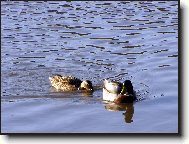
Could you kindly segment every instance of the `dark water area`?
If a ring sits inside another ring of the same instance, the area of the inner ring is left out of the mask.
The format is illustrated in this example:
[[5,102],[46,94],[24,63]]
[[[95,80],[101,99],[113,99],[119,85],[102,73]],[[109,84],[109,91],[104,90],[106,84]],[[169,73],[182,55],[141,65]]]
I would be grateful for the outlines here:
[[[103,1],[89,2],[85,1],[61,2],[52,1],[44,2],[33,2],[5,1],[1,3],[1,116],[1,131],[4,133],[32,132],[37,133],[60,133],[75,133],[79,132],[86,133],[172,133],[178,133],[178,2],[174,1],[158,2],[137,1],[133,2],[125,1]],[[103,102],[102,97],[102,83],[104,78],[110,78],[121,82],[127,79],[132,81],[137,97],[137,101],[133,104],[121,106]],[[91,80],[95,88],[94,94],[86,96],[79,92],[58,92],[54,91],[50,84],[48,77],[56,74],[75,76],[83,80],[86,79]]]

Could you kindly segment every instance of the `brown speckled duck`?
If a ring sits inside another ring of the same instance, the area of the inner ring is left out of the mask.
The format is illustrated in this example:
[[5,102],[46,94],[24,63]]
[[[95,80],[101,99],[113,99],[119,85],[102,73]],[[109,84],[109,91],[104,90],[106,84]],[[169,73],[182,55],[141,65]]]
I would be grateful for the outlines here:
[[51,83],[51,84],[55,89],[65,91],[70,91],[81,90],[85,92],[93,92],[93,89],[92,82],[88,80],[81,81],[81,80],[73,76],[68,76],[54,75],[56,76],[49,77],[49,79]]

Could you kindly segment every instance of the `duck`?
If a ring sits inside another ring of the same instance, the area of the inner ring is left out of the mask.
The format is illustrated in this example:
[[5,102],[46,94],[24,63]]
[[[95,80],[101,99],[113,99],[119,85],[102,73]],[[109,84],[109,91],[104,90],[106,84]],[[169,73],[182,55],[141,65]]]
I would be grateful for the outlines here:
[[93,89],[92,82],[89,80],[85,80],[83,81],[76,77],[72,76],[64,76],[57,74],[59,75],[50,76],[49,78],[52,88],[53,86],[56,90],[67,91],[73,91],[80,90],[86,92],[91,92],[95,91]]
[[110,80],[106,79],[104,80],[103,91],[103,100],[113,102],[117,104],[126,103],[130,103],[135,101],[136,99],[135,92],[134,94],[133,86],[130,80],[126,80],[122,83],[114,80]]

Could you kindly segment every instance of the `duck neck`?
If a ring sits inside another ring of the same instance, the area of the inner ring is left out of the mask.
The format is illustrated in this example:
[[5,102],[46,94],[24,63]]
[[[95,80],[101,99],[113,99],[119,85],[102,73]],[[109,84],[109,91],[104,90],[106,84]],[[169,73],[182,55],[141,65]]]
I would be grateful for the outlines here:
[[127,91],[125,86],[123,82],[122,87],[122,89],[120,93],[121,94],[123,95],[126,94]]

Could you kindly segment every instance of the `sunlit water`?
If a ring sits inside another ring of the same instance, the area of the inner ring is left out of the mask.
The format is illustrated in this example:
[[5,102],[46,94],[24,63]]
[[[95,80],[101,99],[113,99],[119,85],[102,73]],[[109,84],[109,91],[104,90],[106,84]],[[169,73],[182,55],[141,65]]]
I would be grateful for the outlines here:
[[[129,2],[125,1],[119,2],[107,1],[89,2],[85,1],[63,2],[9,2],[1,2],[1,80],[1,99],[2,109],[1,113],[2,119],[1,127],[3,132],[9,133],[16,132],[61,132],[65,133],[70,132],[109,132],[113,133],[120,132],[126,133],[155,132],[159,132],[178,133],[178,2]],[[121,81],[128,79],[132,81],[135,90],[137,95],[137,100],[134,104],[130,104],[122,107],[104,103],[102,100],[102,83],[104,78],[109,78]],[[48,77],[56,74],[75,76],[83,80],[87,79],[91,80],[96,90],[92,95],[86,96],[79,92],[55,92],[50,86]]]

